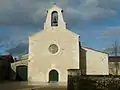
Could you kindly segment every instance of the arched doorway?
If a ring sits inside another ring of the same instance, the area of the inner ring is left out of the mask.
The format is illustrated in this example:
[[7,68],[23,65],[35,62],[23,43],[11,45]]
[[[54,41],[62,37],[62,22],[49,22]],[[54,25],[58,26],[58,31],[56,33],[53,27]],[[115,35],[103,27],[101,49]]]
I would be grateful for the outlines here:
[[27,66],[25,65],[19,65],[21,66],[17,66],[16,69],[16,80],[23,81],[27,81]]
[[49,73],[49,82],[58,82],[59,80],[59,73],[55,70],[51,70]]

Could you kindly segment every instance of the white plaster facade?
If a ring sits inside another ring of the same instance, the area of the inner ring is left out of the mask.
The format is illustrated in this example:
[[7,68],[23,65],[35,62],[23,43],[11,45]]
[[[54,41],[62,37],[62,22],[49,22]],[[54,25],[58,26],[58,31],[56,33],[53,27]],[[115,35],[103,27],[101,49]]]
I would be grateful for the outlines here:
[[[33,35],[34,36],[29,37],[29,54],[28,71],[28,79],[29,81],[38,82],[48,82],[49,80],[49,72],[54,69],[58,72],[59,76],[59,82],[66,82],[67,84],[67,69],[79,69],[79,35],[76,34],[66,29],[66,25],[63,19],[62,13],[61,10],[63,10],[55,5],[53,5],[53,7],[49,10],[48,11],[46,21],[44,25],[44,30],[41,31]],[[56,27],[52,27],[51,24],[51,14],[53,11],[57,11],[58,13],[58,26]],[[48,49],[51,44],[56,44],[58,47],[58,52],[54,54],[51,53]]]
[[108,58],[108,54],[103,52],[97,51],[96,50],[84,47],[81,48],[84,50],[85,57],[82,61],[81,63],[83,64],[85,61],[85,63],[84,67],[86,68],[82,68],[87,70],[84,70],[84,74],[89,75],[109,75],[109,71]]

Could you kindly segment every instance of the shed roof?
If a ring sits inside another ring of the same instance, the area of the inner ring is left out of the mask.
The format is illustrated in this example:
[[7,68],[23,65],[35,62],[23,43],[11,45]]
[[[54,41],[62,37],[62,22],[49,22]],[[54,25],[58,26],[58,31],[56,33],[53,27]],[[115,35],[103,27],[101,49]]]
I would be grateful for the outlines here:
[[97,50],[92,48],[81,46],[84,48],[89,49],[94,51],[103,53],[107,54],[109,54],[103,51]]

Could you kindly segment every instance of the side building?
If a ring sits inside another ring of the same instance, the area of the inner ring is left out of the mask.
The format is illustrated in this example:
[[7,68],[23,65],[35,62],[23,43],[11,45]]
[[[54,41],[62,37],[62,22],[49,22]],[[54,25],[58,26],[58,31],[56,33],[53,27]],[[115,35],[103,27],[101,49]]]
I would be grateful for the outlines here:
[[109,71],[110,75],[120,75],[120,56],[109,56]]
[[0,55],[0,81],[9,80],[10,80],[11,76],[10,78],[11,74],[11,63],[15,62],[14,61],[13,57],[10,55]]

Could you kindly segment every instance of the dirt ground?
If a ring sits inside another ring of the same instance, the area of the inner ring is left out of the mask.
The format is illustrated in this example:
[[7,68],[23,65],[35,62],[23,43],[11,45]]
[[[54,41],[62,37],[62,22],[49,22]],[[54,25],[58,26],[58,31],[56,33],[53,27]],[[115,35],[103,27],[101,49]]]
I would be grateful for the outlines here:
[[26,89],[28,88],[24,89],[18,89],[21,90],[68,90],[64,87],[60,87],[56,88],[50,87],[46,87],[42,88],[44,87],[40,87],[38,88],[32,88]]
[[51,84],[45,83],[41,83],[37,85],[28,85],[28,83],[26,82],[3,82],[5,83],[1,83],[0,86],[0,90],[67,90],[66,86],[67,87],[66,85],[58,84]]

